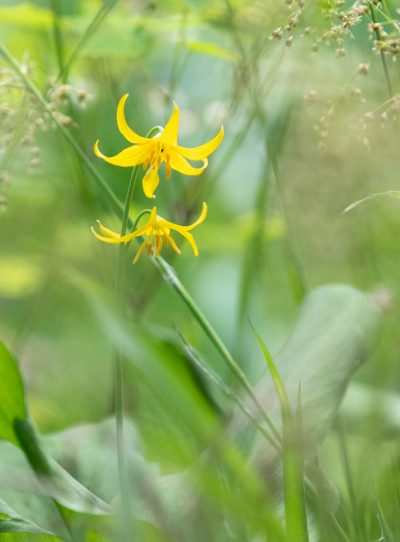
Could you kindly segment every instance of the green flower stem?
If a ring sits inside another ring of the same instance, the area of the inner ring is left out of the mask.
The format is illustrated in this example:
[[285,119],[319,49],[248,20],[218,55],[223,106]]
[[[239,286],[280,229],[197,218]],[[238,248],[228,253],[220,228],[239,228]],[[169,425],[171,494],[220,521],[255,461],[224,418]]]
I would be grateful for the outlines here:
[[[129,489],[127,484],[125,452],[124,433],[124,383],[125,361],[121,351],[117,348],[115,352],[114,371],[114,390],[117,452],[118,472],[122,506],[123,517],[128,520],[130,511],[130,500]],[[126,272],[126,268],[127,244],[120,244],[119,248],[117,264],[115,289],[118,303],[122,312],[124,304],[124,299]],[[128,187],[122,218],[122,222],[120,235],[122,236],[126,234],[130,222],[129,213],[133,198],[135,188],[140,170],[139,166],[135,166],[132,171]],[[160,127],[156,126],[149,131],[146,137],[151,137],[160,131]],[[137,218],[135,222],[134,229],[136,228]]]
[[[114,362],[114,389],[116,440],[117,458],[119,483],[121,498],[123,518],[128,520],[130,509],[130,497],[126,474],[125,442],[124,435],[124,372],[125,360],[119,348],[116,348]],[[123,309],[126,271],[126,244],[121,244],[119,248],[117,264],[115,289],[118,303],[121,310]],[[121,235],[125,235],[129,219],[129,211],[139,171],[138,165],[132,171],[129,184],[122,218]]]
[[132,232],[136,230],[139,222],[142,217],[143,216],[147,214],[151,214],[151,210],[149,209],[144,209],[139,213],[135,219],[132,230],[131,230]]
[[[164,280],[171,284],[187,305],[209,337],[215,345],[233,371],[253,398],[253,400],[257,405],[258,410],[263,413],[263,419],[267,418],[267,415],[255,396],[253,391],[245,376],[223,343],[199,309],[177,277],[172,267],[160,256],[151,259],[161,272]],[[85,153],[82,150],[69,132],[57,119],[46,100],[36,86],[21,69],[17,61],[9,52],[4,45],[0,43],[0,53],[21,79],[29,91],[36,97],[43,108],[53,119],[57,127],[83,162],[85,166],[108,197],[112,204],[114,211],[117,213],[124,211],[124,207],[116,195]],[[128,224],[133,226],[133,224],[128,218]],[[276,429],[271,431],[277,435]],[[272,424],[271,420],[268,425]]]
[[159,269],[165,281],[176,291],[187,306],[213,344],[220,353],[230,369],[237,378],[249,395],[254,404],[274,436],[269,435],[269,440],[279,451],[280,447],[280,436],[274,424],[259,401],[251,385],[238,364],[234,359],[225,345],[206,317],[178,278],[173,268],[161,257],[152,257],[151,259]]
[[[90,23],[76,44],[69,57],[64,63],[58,74],[56,81],[67,81],[70,70],[73,64],[89,38],[95,32],[109,12],[113,9],[113,7],[117,4],[118,0],[110,0],[107,2],[102,2],[99,9]],[[53,0],[54,3],[57,0]]]

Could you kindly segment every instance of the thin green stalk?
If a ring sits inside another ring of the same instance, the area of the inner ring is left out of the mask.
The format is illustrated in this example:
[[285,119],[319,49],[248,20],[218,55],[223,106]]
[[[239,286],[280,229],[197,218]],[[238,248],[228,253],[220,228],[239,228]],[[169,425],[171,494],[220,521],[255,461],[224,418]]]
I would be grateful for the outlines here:
[[[304,487],[304,460],[302,451],[299,445],[298,439],[301,435],[301,427],[297,426],[297,421],[293,414],[285,386],[274,361],[266,345],[251,323],[250,323],[268,366],[279,400],[281,409],[283,442],[282,444],[283,482],[285,507],[286,527],[289,542],[308,542],[309,540]],[[299,408],[298,417],[302,416]]]
[[[127,486],[124,435],[124,359],[120,349],[117,348],[115,353],[114,368],[114,391],[115,407],[116,441],[118,470],[123,516],[125,519],[129,517],[130,503],[129,490]],[[121,309],[123,308],[126,263],[126,245],[122,243],[119,247],[116,276],[116,282],[115,287],[118,303]],[[125,235],[127,229],[129,218],[129,211],[140,167],[136,166],[132,171],[129,183],[122,219],[121,236]]]
[[[167,283],[171,284],[190,309],[205,332],[221,354],[231,369],[248,392],[253,401],[279,442],[280,437],[277,431],[255,395],[250,384],[237,363],[232,357],[224,344],[195,303],[176,275],[171,266],[160,256],[151,260],[161,272],[164,279]],[[24,83],[27,89],[34,94],[44,109],[53,119],[57,127],[66,139],[109,198],[116,213],[124,211],[124,207],[106,181],[100,174],[87,156],[76,143],[73,137],[65,127],[59,122],[46,101],[36,86],[21,69],[17,62],[4,45],[0,43],[0,53],[19,76]],[[131,224],[130,219],[127,223]]]
[[340,420],[337,423],[339,449],[341,456],[344,473],[351,509],[351,517],[353,522],[353,526],[355,530],[355,539],[359,542],[366,540],[366,534],[364,531],[363,526],[360,520],[358,501],[353,481],[349,457],[345,440],[344,432]]
[[152,261],[156,264],[162,274],[164,279],[180,296],[206,334],[224,359],[230,369],[237,378],[247,392],[249,396],[276,439],[275,445],[279,448],[280,436],[274,424],[259,401],[244,373],[206,317],[189,293],[178,278],[173,268],[161,257],[151,257]]
[[26,88],[35,96],[46,113],[48,113],[61,133],[67,140],[79,157],[110,199],[116,211],[120,212],[123,211],[123,205],[105,180],[100,174],[87,156],[75,141],[73,137],[68,130],[60,122],[39,90],[36,86],[23,71],[16,60],[2,43],[0,43],[0,53],[25,84]]
[[239,395],[222,381],[220,377],[202,360],[198,354],[181,333],[177,330],[178,335],[186,354],[190,360],[212,383],[216,385],[223,394],[235,403],[242,412],[257,428],[276,450],[279,451],[280,447],[277,447],[275,440],[272,439],[269,433],[254,415],[247,407],[245,403]]
[[[380,50],[380,56],[383,69],[390,98],[393,98],[393,89],[386,60],[385,54],[383,50]],[[371,18],[375,26],[377,22],[373,4],[370,0],[369,7]],[[382,38],[381,33],[379,28],[374,28],[375,33],[378,41],[381,41]]]
[[288,230],[288,218],[283,199],[283,192],[278,176],[278,169],[274,159],[273,151],[268,126],[268,120],[263,106],[260,100],[260,93],[259,74],[256,66],[250,67],[251,63],[236,26],[234,18],[235,14],[230,0],[225,0],[231,25],[231,29],[235,43],[241,58],[243,77],[246,81],[246,88],[249,97],[254,108],[254,114],[258,118],[259,124],[265,140],[265,150],[267,155],[270,159],[271,169],[271,178],[275,186],[278,199],[287,228],[287,233],[284,239],[284,245],[290,266],[291,282],[293,293],[296,301],[300,301],[304,296],[306,287],[300,264],[290,241]]
[[[69,57],[61,67],[60,65],[60,70],[56,80],[59,81],[67,81],[71,67],[85,43],[100,24],[106,16],[116,4],[119,0],[109,0],[111,1],[107,4],[102,3],[100,8],[80,39],[71,53]],[[58,0],[53,0],[54,3]]]
[[63,41],[60,22],[60,16],[59,12],[60,4],[59,0],[51,0],[51,7],[53,14],[53,32],[56,51],[59,71],[62,73],[64,68],[64,54]]
[[[129,518],[130,504],[130,499],[129,490],[127,485],[124,434],[124,383],[125,361],[121,351],[117,348],[115,353],[114,372],[115,419],[116,423],[116,433],[117,455],[118,469],[123,515],[125,519]],[[121,310],[123,310],[126,272],[127,244],[120,244],[118,254],[115,289],[118,303]],[[120,235],[122,236],[126,234],[130,222],[129,213],[140,169],[137,165],[132,171],[129,183],[122,217],[122,221]],[[151,137],[160,130],[158,126],[151,129],[145,137]]]

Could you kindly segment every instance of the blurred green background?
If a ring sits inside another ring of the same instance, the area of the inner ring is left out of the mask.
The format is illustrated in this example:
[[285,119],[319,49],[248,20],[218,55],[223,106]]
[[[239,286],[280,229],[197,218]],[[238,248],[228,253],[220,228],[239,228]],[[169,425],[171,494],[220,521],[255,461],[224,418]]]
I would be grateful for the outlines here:
[[[277,0],[131,1],[100,2],[94,0],[14,1],[0,0],[0,33],[2,41],[47,98],[63,124],[122,201],[125,197],[130,171],[103,163],[94,156],[93,145],[98,137],[106,155],[117,153],[127,144],[117,130],[115,115],[118,98],[129,91],[126,111],[129,124],[140,134],[168,120],[174,99],[181,109],[180,144],[195,146],[214,136],[223,123],[226,136],[201,178],[186,178],[174,172],[170,183],[162,179],[155,200],[163,217],[186,224],[198,214],[203,200],[210,206],[207,220],[195,233],[201,255],[194,259],[187,245],[179,258],[163,252],[254,384],[266,368],[247,320],[250,316],[274,355],[282,348],[304,295],[315,287],[327,283],[345,282],[367,291],[376,290],[389,309],[378,347],[355,379],[378,389],[399,393],[399,309],[400,217],[398,200],[378,197],[343,215],[346,206],[372,193],[398,189],[399,131],[397,112],[390,100],[379,54],[373,52],[368,20],[362,20],[340,41],[325,36],[334,25],[335,2],[307,2],[302,10],[297,3]],[[60,430],[79,423],[100,421],[113,412],[112,344],[104,330],[101,300],[113,298],[117,248],[99,243],[89,231],[96,219],[115,230],[121,224],[85,166],[4,61],[0,72],[0,191],[2,206],[0,218],[0,335],[21,361],[28,388],[32,415],[43,432]],[[147,348],[137,348],[138,367],[155,355],[158,364],[178,375],[191,396],[190,417],[166,397],[141,398],[134,368],[127,375],[127,399],[131,415],[142,424],[149,457],[161,462],[167,471],[186,465],[196,450],[200,450],[219,412],[177,349],[175,327],[183,333],[224,380],[232,384],[233,379],[188,311],[145,256],[128,270],[126,301],[137,335]],[[393,445],[381,443],[375,468],[386,467]],[[399,66],[386,57],[393,89],[400,89]],[[138,188],[130,216],[149,205]],[[374,431],[369,436],[352,437],[360,456]],[[326,461],[333,471],[339,468],[329,441]],[[395,14],[396,2],[388,2],[388,10]],[[292,17],[297,25],[285,29]],[[158,387],[156,368],[152,385]],[[367,75],[359,65],[369,65]]]

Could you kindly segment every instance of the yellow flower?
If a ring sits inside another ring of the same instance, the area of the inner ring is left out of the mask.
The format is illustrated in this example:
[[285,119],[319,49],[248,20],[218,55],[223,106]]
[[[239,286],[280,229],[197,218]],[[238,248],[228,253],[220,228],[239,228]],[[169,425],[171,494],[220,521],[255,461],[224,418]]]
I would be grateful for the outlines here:
[[[179,146],[177,141],[179,120],[179,109],[175,103],[173,113],[162,131],[158,134],[151,138],[143,137],[137,134],[128,126],[125,116],[124,109],[128,94],[124,94],[120,100],[117,109],[117,124],[120,131],[127,140],[133,144],[114,156],[110,157],[103,155],[99,149],[99,141],[97,140],[94,146],[94,151],[96,155],[111,164],[124,167],[131,167],[141,164],[147,171],[143,179],[143,188],[145,195],[149,198],[155,198],[154,193],[159,183],[158,169],[164,161],[166,165],[166,178],[170,178],[171,170],[175,170],[186,175],[200,175],[208,165],[207,157],[220,145],[224,135],[223,126],[215,137],[208,142],[195,148],[190,148]],[[198,167],[192,166],[186,159],[203,162],[202,166]]]
[[198,248],[193,236],[190,232],[204,221],[207,215],[207,204],[203,203],[202,211],[197,221],[190,225],[184,226],[172,223],[157,215],[157,208],[153,206],[148,221],[144,225],[133,232],[126,235],[122,236],[106,228],[98,221],[99,229],[103,235],[99,235],[92,227],[92,231],[96,238],[107,243],[127,243],[136,237],[144,236],[144,239],[137,252],[133,262],[136,263],[140,257],[145,247],[149,256],[154,248],[154,255],[159,256],[163,245],[163,241],[170,245],[177,254],[181,253],[174,240],[171,235],[171,230],[175,231],[184,237],[190,244],[193,250],[194,255],[198,256]]

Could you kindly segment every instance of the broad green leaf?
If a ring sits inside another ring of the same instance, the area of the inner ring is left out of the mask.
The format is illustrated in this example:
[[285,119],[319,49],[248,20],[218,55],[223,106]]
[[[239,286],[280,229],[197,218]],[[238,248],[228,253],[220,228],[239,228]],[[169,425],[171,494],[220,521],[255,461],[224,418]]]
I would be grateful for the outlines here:
[[[292,408],[296,405],[299,390],[301,386],[302,410],[302,425],[307,455],[312,457],[315,453],[318,445],[323,441],[335,417],[350,379],[362,362],[366,360],[368,353],[375,341],[382,318],[381,310],[376,303],[373,296],[346,285],[328,285],[316,289],[309,294],[302,305],[296,322],[287,342],[280,355],[276,356],[276,366],[285,385]],[[279,403],[271,377],[267,372],[256,386],[257,397],[274,421],[279,425]],[[257,436],[257,441],[250,446],[255,462],[268,468],[272,456],[266,449],[266,443]],[[244,422],[242,416],[238,414],[232,430],[240,431],[240,425],[245,428],[249,426]],[[249,402],[248,406],[255,415],[254,409]]]
[[0,405],[0,438],[8,441],[22,449],[34,471],[41,476],[47,477],[45,487],[48,495],[67,508],[76,512],[98,515],[111,514],[112,510],[108,505],[98,498],[67,473],[64,469],[48,456],[41,443],[38,434],[28,419],[28,414],[25,399],[24,385],[16,360],[1,342],[0,344],[0,395],[2,399]]
[[25,419],[27,416],[27,412],[25,400],[25,393],[23,381],[20,373],[17,361],[0,341],[0,395],[1,399],[0,404],[0,438],[11,442],[16,445],[20,445],[19,444],[14,432],[14,423],[16,419]]
[[29,521],[24,519],[8,506],[4,501],[0,500],[0,539],[5,541],[16,542],[47,542],[61,540],[59,537],[41,528],[35,524]]
[[382,390],[366,385],[358,383],[353,383],[348,389],[341,406],[340,414],[344,429],[347,429],[353,433],[361,433],[365,434],[366,431],[375,435],[379,435],[383,438],[396,438],[400,433],[400,395],[396,392]]
[[16,420],[15,424],[15,431],[21,446],[30,464],[35,472],[39,475],[39,479],[43,486],[47,495],[51,496],[55,501],[70,510],[75,512],[96,515],[108,515],[112,514],[112,508],[105,503],[86,488],[75,479],[47,454],[42,444],[36,431],[30,422],[26,420]]

